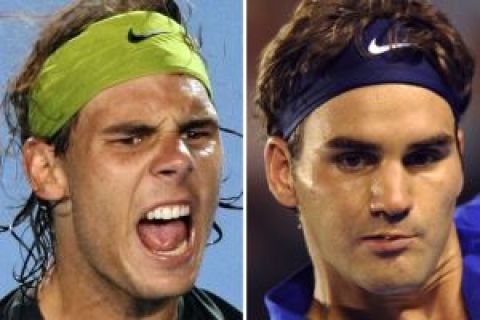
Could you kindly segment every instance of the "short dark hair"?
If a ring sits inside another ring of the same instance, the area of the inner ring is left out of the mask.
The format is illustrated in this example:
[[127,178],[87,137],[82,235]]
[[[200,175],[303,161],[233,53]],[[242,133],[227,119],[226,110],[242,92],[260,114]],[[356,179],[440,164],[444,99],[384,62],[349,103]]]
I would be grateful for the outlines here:
[[[385,17],[398,21],[407,26],[407,40],[427,55],[448,84],[469,101],[471,94],[474,63],[473,57],[458,32],[451,24],[445,15],[426,1],[418,0],[303,0],[298,6],[290,20],[284,25],[263,51],[259,67],[259,74],[256,85],[255,103],[267,135],[276,135],[273,131],[278,121],[278,116],[296,83],[310,71],[320,72],[353,41],[360,43],[360,38],[366,26],[377,18]],[[301,152],[302,124],[300,124],[288,140],[289,150],[295,158]]]

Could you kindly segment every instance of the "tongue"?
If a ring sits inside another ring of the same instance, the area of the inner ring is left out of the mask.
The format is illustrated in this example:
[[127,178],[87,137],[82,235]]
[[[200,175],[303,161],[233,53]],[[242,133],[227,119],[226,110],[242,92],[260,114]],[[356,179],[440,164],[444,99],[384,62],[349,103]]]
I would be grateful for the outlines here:
[[184,240],[187,240],[187,230],[186,223],[179,219],[166,222],[140,222],[138,226],[138,232],[141,240],[148,249],[155,252],[158,251],[171,251],[178,247]]

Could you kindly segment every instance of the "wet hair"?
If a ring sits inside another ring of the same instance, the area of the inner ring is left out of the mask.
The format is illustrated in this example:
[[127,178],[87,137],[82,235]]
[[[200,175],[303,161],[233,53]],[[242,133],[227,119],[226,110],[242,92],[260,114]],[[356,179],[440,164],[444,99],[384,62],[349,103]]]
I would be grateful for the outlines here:
[[[278,116],[293,89],[300,79],[312,71],[320,73],[353,41],[360,44],[363,31],[368,24],[378,18],[388,18],[402,23],[407,29],[407,41],[413,44],[427,56],[448,84],[464,97],[470,100],[474,67],[473,58],[457,30],[451,25],[446,16],[426,1],[416,0],[303,0],[296,9],[293,15],[263,51],[259,66],[259,74],[256,84],[255,100],[257,115],[261,120],[267,135],[276,135],[273,131],[278,121]],[[302,143],[302,124],[299,124],[288,140],[289,151],[295,159],[300,155]],[[459,119],[455,118],[455,124],[457,127]]]
[[[23,67],[15,78],[11,80],[1,104],[10,134],[10,139],[4,151],[4,157],[8,154],[20,154],[22,145],[32,134],[28,121],[28,97],[33,84],[43,64],[48,57],[67,41],[77,36],[91,24],[114,15],[130,11],[138,10],[155,11],[170,17],[180,24],[185,26],[185,22],[179,6],[172,0],[77,0],[59,11],[48,19]],[[56,204],[42,199],[37,196],[32,192],[13,220],[10,226],[0,226],[0,231],[10,231],[26,253],[21,268],[14,276],[24,294],[31,289],[37,290],[39,282],[52,265],[55,255],[55,233],[53,229],[54,218],[53,213]],[[64,156],[69,146],[71,132],[79,116],[75,116],[51,138],[43,140],[54,147],[55,156]],[[238,210],[242,208],[234,203],[241,198],[241,194],[232,197],[222,198],[219,203],[219,207]],[[33,238],[29,244],[20,236],[13,229],[23,223],[32,230]],[[222,237],[222,232],[219,226],[215,222],[213,228],[217,233],[217,237],[212,243],[220,241]],[[222,128],[220,130],[237,135],[241,135],[230,129]],[[200,45],[192,42],[190,38],[186,36],[186,41],[193,46]]]

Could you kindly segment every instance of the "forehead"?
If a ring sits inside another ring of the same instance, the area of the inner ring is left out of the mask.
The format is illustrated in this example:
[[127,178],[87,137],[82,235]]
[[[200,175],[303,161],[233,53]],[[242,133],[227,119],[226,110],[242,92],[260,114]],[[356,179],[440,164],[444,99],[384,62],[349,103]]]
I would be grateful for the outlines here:
[[345,136],[381,142],[403,138],[410,139],[420,139],[432,134],[446,133],[453,134],[455,127],[453,114],[447,102],[437,94],[427,89],[416,86],[404,84],[381,84],[358,88],[348,91],[328,101],[314,111],[305,121],[304,126],[305,138],[311,136],[317,139],[328,139],[337,136]]
[[119,120],[149,120],[153,121],[158,118],[169,117],[181,122],[192,118],[203,117],[217,118],[216,112],[204,87],[201,82],[189,76],[176,74],[157,74],[139,78],[125,82],[102,91],[87,104],[80,113],[80,121],[84,118],[89,125],[98,124],[106,125]]

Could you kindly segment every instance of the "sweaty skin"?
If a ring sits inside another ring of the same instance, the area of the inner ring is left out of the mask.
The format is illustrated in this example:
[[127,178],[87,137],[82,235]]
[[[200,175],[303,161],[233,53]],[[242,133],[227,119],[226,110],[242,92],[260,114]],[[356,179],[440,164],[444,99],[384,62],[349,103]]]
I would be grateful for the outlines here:
[[[269,184],[279,200],[285,205],[298,207],[302,226],[315,271],[314,301],[309,313],[309,319],[465,319],[460,289],[462,266],[461,255],[453,221],[455,203],[463,184],[460,154],[461,134],[456,132],[453,115],[446,101],[428,89],[402,84],[384,84],[355,89],[331,99],[309,116],[303,123],[303,137],[301,154],[293,160],[280,140],[274,137],[267,146],[266,158],[274,159],[271,146],[280,146],[286,156],[280,161],[279,172],[289,191],[278,192],[274,182]],[[270,180],[278,180],[275,172],[270,174]],[[460,141],[457,145],[457,133]]]
[[[198,271],[218,200],[218,191],[221,178],[223,153],[216,112],[205,90],[199,81],[187,76],[162,74],[142,77],[104,90],[89,102],[81,111],[71,134],[70,145],[65,156],[55,157],[52,164],[57,190],[56,199],[65,199],[55,210],[55,225],[57,244],[55,267],[48,278],[43,281],[39,295],[41,312],[49,319],[175,319],[179,296],[192,287]],[[190,207],[191,225],[188,229],[188,237],[178,249],[165,252],[152,252],[140,241],[138,225],[148,212],[156,208],[180,204]]]

